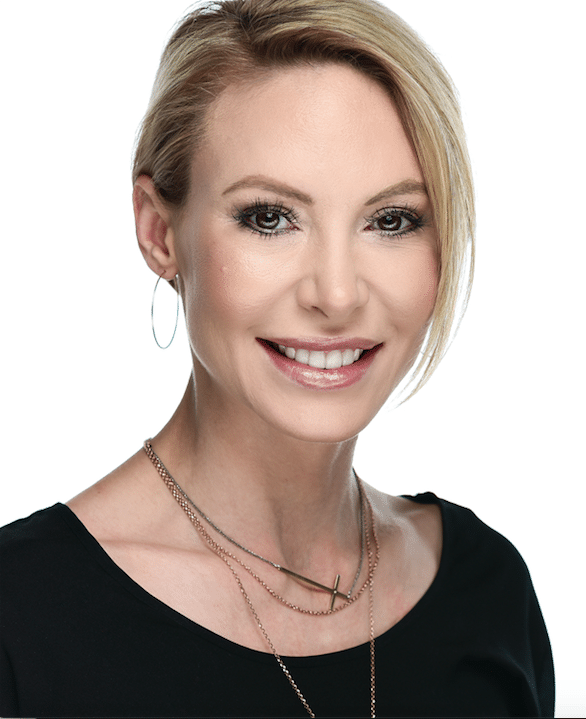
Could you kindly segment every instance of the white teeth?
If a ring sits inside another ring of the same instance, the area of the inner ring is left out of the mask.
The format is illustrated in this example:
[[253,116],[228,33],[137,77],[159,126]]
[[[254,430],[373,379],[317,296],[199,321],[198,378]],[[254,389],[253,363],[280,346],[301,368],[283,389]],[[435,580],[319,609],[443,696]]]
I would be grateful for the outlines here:
[[309,354],[308,365],[315,368],[321,369],[325,369],[326,365],[326,353],[323,351],[310,351]]
[[347,349],[343,351],[342,358],[342,364],[343,366],[347,366],[353,363],[354,361],[354,353],[351,349]]
[[360,358],[364,351],[360,349],[352,350],[353,349],[335,350],[329,352],[300,349],[278,345],[279,351],[290,359],[294,360],[299,363],[319,369],[337,369],[343,366],[347,366],[352,364]]
[[326,360],[325,369],[336,369],[342,366],[342,352],[339,350],[335,350],[326,354]]
[[294,359],[298,362],[307,365],[309,364],[309,359],[310,351],[305,349],[298,349],[295,351],[295,355]]

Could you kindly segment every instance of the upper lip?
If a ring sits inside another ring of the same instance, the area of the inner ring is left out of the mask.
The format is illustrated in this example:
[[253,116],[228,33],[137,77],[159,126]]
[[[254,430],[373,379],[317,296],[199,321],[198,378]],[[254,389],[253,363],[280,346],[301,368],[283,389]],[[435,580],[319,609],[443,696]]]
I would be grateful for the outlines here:
[[369,350],[381,343],[366,338],[358,337],[315,338],[268,337],[266,338],[259,338],[275,344],[296,349],[306,349],[316,351],[327,351],[350,349],[357,350],[355,349]]

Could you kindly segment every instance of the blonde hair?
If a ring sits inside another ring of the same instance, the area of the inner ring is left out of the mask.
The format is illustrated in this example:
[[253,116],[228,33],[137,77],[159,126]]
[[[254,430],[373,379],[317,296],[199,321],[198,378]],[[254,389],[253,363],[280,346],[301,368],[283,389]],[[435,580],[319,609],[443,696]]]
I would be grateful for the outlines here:
[[134,156],[133,181],[143,174],[150,175],[161,198],[177,211],[182,209],[189,192],[190,167],[193,154],[205,136],[207,109],[229,84],[254,80],[276,68],[316,62],[345,62],[385,86],[396,106],[419,161],[430,198],[439,241],[440,273],[436,302],[419,359],[409,384],[420,378],[410,397],[428,380],[449,346],[456,318],[466,307],[473,275],[475,214],[472,178],[456,91],[445,69],[417,34],[398,16],[374,0],[226,0],[208,3],[189,13],[177,26],[163,53],[149,105],[140,130]]

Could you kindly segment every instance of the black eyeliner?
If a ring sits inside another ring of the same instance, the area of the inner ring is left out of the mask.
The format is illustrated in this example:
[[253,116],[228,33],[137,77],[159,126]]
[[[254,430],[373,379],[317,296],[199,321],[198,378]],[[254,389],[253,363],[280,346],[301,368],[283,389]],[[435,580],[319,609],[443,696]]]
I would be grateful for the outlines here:
[[239,226],[252,232],[266,237],[277,236],[290,231],[291,227],[279,230],[263,230],[253,225],[248,219],[259,213],[271,213],[279,215],[291,224],[297,222],[297,216],[291,208],[287,208],[280,202],[275,203],[260,199],[255,200],[252,204],[247,204],[240,208],[235,208],[232,212],[232,216]]
[[420,230],[428,225],[428,218],[420,213],[415,207],[405,204],[403,205],[383,208],[370,217],[365,218],[365,222],[371,224],[382,218],[389,216],[394,216],[406,219],[412,224],[409,227],[402,230],[395,230],[397,231],[379,229],[375,231],[384,238],[402,237],[407,236]]

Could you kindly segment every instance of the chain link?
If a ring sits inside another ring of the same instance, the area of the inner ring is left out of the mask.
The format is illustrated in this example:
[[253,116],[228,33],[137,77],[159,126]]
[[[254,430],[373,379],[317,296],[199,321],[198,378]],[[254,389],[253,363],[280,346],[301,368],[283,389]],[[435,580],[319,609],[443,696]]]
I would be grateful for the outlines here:
[[[287,569],[281,565],[257,553],[241,544],[230,536],[214,523],[214,521],[203,512],[193,501],[166,469],[160,459],[153,450],[153,453],[157,460],[166,471],[169,477],[174,483],[180,493],[199,515],[203,519],[219,534],[231,543],[250,555],[268,564],[278,570],[287,573],[315,586],[319,586],[324,589],[322,585]],[[334,592],[343,596],[347,599],[350,599],[360,576],[364,560],[365,546],[364,503],[364,497],[357,477],[354,475],[356,480],[359,492],[360,512],[360,532],[361,550],[359,564],[352,584],[348,593]],[[243,563],[241,565],[251,571]],[[152,447],[149,442],[149,446],[152,451]],[[366,584],[361,590],[364,591]]]
[[[369,518],[369,528],[364,525],[369,570],[367,580],[358,592],[344,604],[327,611],[316,611],[301,608],[289,602],[268,587],[261,578],[257,575],[235,555],[226,550],[211,537],[192,508],[194,505],[169,472],[152,448],[151,442],[147,439],[144,443],[145,452],[175,499],[185,512],[205,541],[224,562],[232,574],[266,642],[287,679],[310,717],[315,718],[314,713],[270,639],[239,576],[230,562],[228,558],[235,560],[245,569],[274,597],[289,607],[305,614],[310,614],[315,616],[332,614],[348,606],[358,599],[367,587],[369,591],[369,644],[370,666],[370,719],[376,718],[375,640],[373,583],[375,570],[379,562],[380,550],[372,507],[359,478],[355,474],[361,497],[361,507],[367,506]],[[371,532],[375,547],[374,558],[370,538]]]
[[[148,439],[144,444],[145,452],[172,493],[175,498],[186,512],[197,529],[207,543],[214,548],[219,547],[225,555],[236,562],[256,580],[271,596],[287,607],[300,613],[312,616],[328,616],[343,610],[358,600],[369,586],[369,575],[356,594],[350,597],[342,592],[338,593],[346,600],[343,604],[324,610],[315,610],[302,607],[290,602],[269,586],[252,568],[235,555],[216,543],[207,531],[191,508],[192,507],[202,516],[200,511],[170,473],[153,449]],[[364,513],[364,506],[368,501],[359,478],[355,475],[361,498],[361,508]],[[279,565],[268,560],[264,560],[282,571],[287,571]],[[378,564],[378,554],[377,552],[372,569],[373,574]],[[368,540],[365,523],[363,518],[366,540]],[[244,550],[257,557],[262,558],[248,550]],[[211,526],[217,529],[216,525],[210,522]],[[219,530],[223,537],[224,533]],[[242,548],[238,543],[233,542]]]

